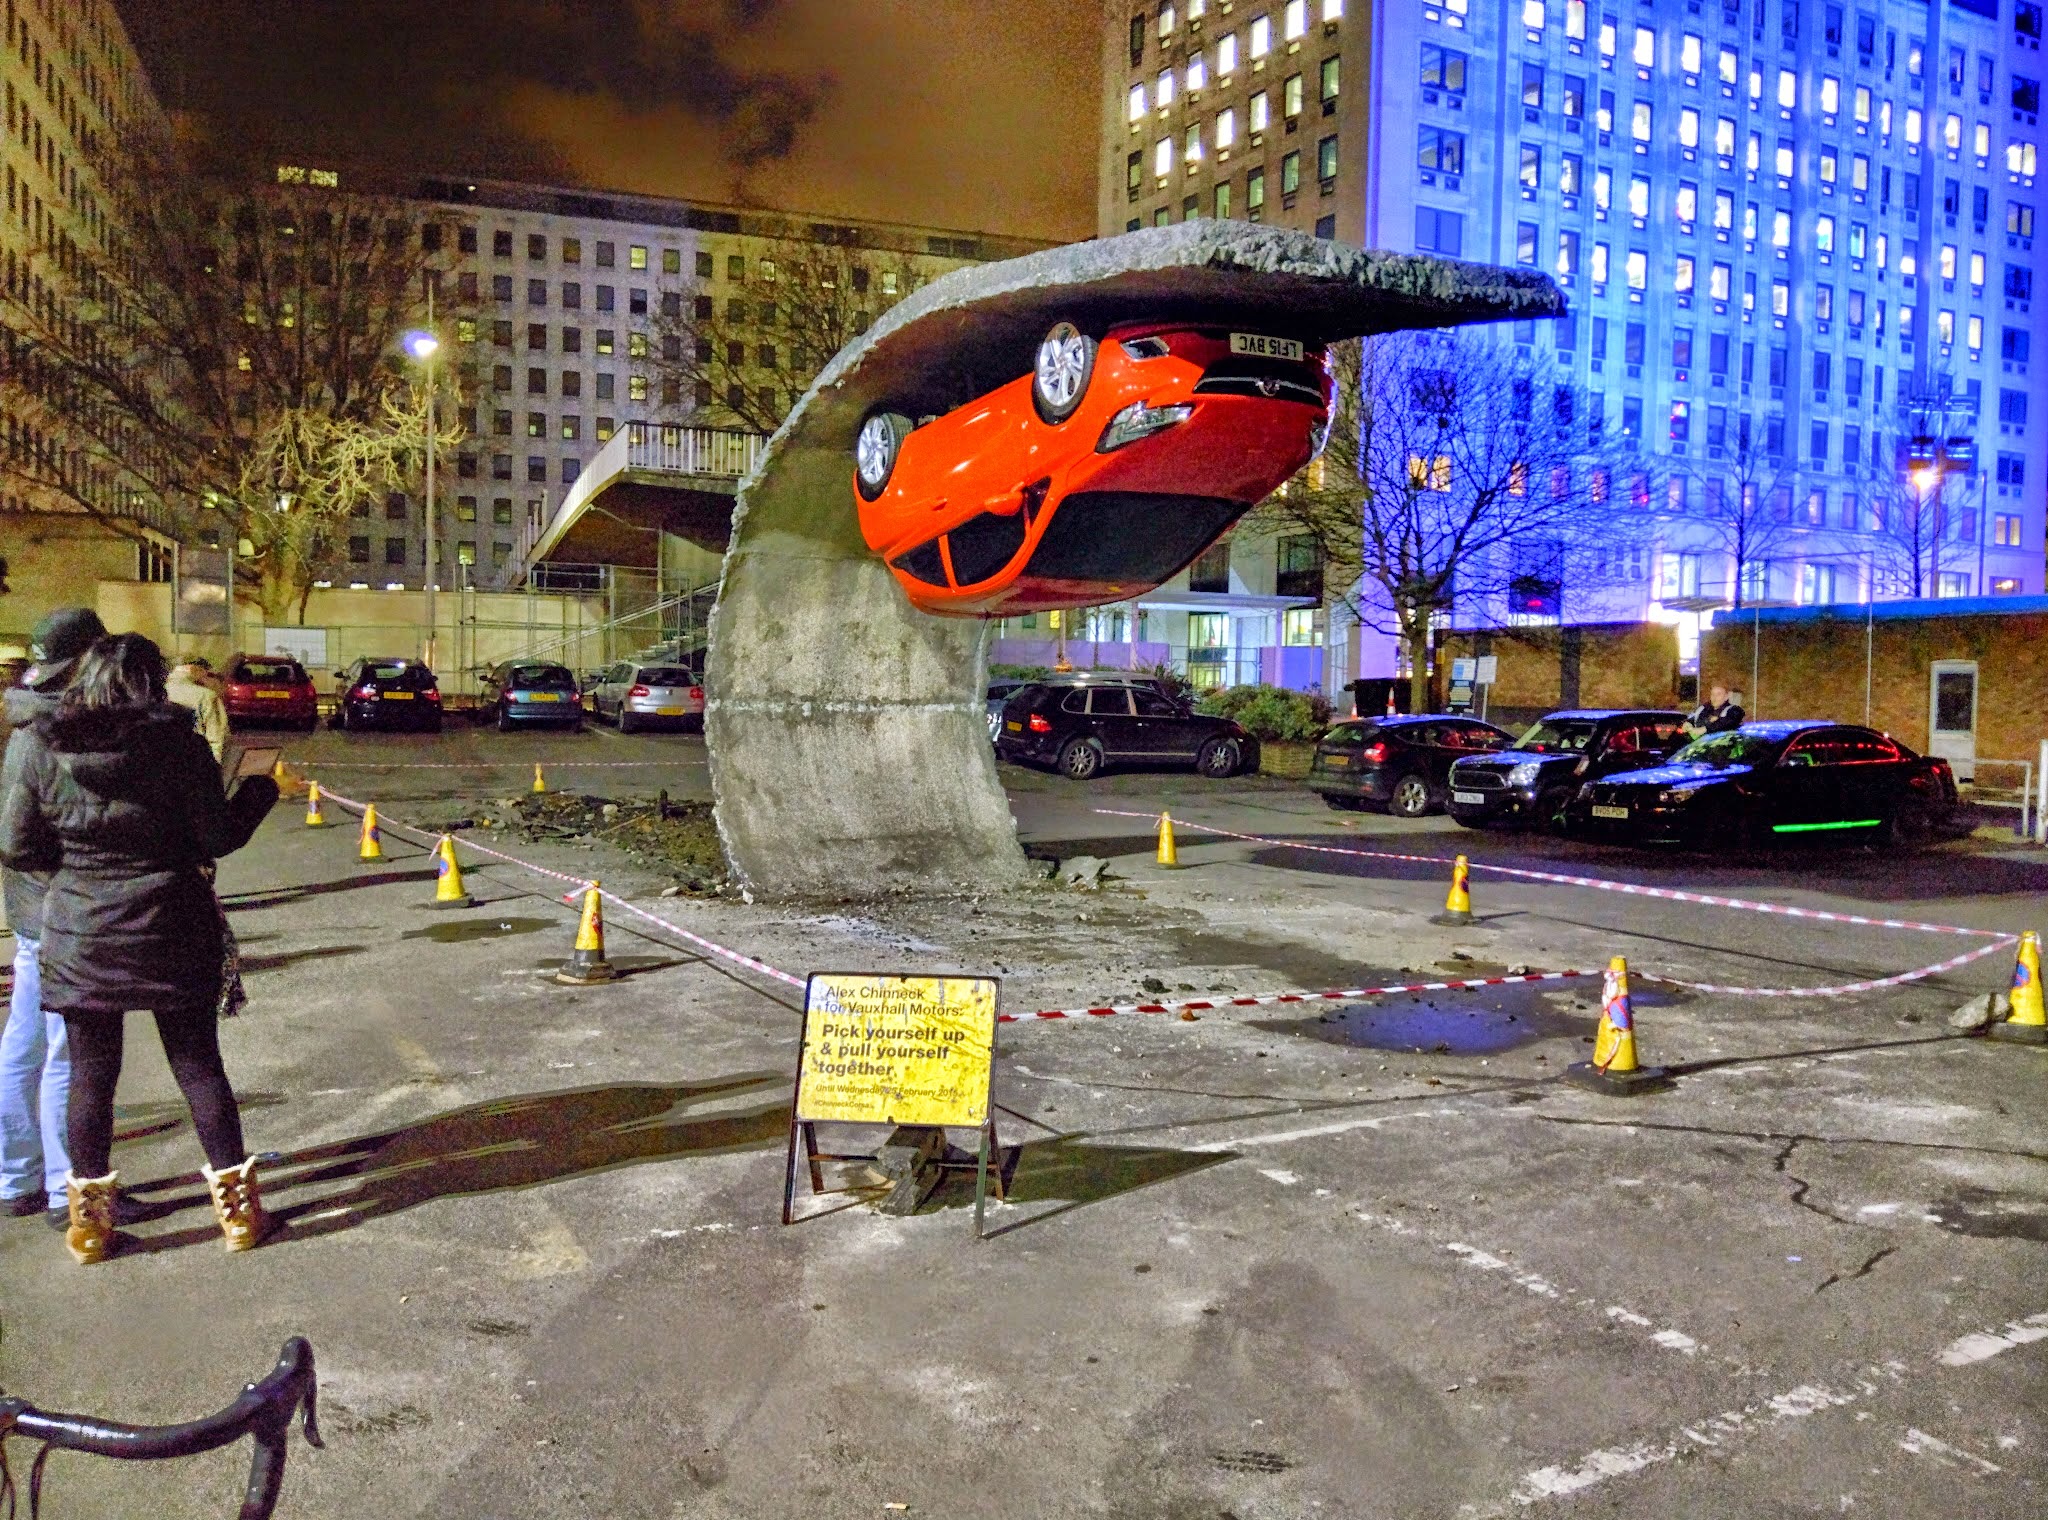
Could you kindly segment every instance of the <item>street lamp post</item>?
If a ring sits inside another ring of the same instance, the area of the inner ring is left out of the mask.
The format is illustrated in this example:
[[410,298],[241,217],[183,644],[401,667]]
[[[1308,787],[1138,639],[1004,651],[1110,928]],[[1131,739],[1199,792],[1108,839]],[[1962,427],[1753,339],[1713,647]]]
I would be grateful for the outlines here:
[[[436,667],[438,535],[435,494],[435,454],[437,427],[436,396],[431,361],[440,344],[431,330],[409,332],[404,339],[406,349],[423,368],[427,390],[425,468],[425,587],[424,606],[426,629],[424,659],[430,670]],[[432,327],[433,291],[428,287],[428,322]]]

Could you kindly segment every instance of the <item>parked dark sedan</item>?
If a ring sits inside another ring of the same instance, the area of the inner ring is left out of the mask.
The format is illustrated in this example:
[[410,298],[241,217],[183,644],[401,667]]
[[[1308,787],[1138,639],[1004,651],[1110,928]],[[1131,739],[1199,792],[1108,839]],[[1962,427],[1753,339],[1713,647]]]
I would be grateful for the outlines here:
[[414,728],[438,733],[442,722],[441,698],[435,674],[423,663],[408,658],[361,658],[345,671],[335,672],[340,685],[334,724],[344,730],[375,728]]
[[1659,767],[1607,777],[1584,785],[1567,810],[1572,829],[1622,843],[1670,843],[1721,848],[1789,839],[1855,838],[1899,844],[1916,842],[1949,821],[1958,802],[1954,778],[1946,760],[1920,756],[1886,734],[1865,727],[1810,720],[1747,722],[1737,729],[1696,739]]
[[480,720],[494,721],[499,731],[507,732],[519,724],[540,723],[581,729],[584,715],[577,679],[564,664],[529,659],[502,662],[480,679]]
[[1352,720],[1332,726],[1319,740],[1310,765],[1308,785],[1332,807],[1358,807],[1375,803],[1402,817],[1419,817],[1444,807],[1452,765],[1463,757],[1506,749],[1514,742],[1510,734],[1482,720],[1446,715],[1396,715]]
[[1687,742],[1682,716],[1675,711],[1574,709],[1551,714],[1534,725],[1506,751],[1455,761],[1450,770],[1448,811],[1457,822],[1473,829],[1504,822],[1562,830],[1566,806],[1584,781],[1659,764]]
[[1004,706],[995,745],[1000,759],[1052,765],[1074,780],[1088,779],[1109,763],[1191,764],[1202,775],[1220,778],[1258,769],[1260,751],[1257,739],[1233,720],[1196,713],[1153,681],[1142,677],[1030,683],[1012,694]]

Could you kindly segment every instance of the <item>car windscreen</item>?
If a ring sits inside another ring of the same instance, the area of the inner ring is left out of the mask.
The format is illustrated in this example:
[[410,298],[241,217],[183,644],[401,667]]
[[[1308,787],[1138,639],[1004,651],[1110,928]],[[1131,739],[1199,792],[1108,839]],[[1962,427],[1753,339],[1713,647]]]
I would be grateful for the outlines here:
[[1597,728],[1595,721],[1582,719],[1544,719],[1531,726],[1516,742],[1515,747],[1520,750],[1542,753],[1583,754],[1589,747]]
[[305,680],[304,672],[295,661],[284,659],[249,659],[241,662],[233,668],[228,680],[237,683],[252,683],[298,684]]
[[637,678],[639,683],[662,687],[687,686],[696,684],[690,672],[680,667],[659,666],[640,668]]
[[1746,733],[1738,730],[1704,736],[1685,746],[1671,757],[1672,764],[1745,765],[1757,766],[1770,763],[1785,743],[1785,738],[1766,734]]
[[1322,737],[1320,743],[1333,747],[1350,748],[1363,747],[1376,731],[1377,725],[1366,723],[1345,723],[1332,726]]
[[430,668],[415,662],[397,661],[385,661],[366,664],[360,680],[399,690],[421,691],[431,688],[437,684]]
[[508,669],[505,679],[505,686],[522,689],[567,690],[575,687],[575,678],[565,666],[548,664],[514,665]]

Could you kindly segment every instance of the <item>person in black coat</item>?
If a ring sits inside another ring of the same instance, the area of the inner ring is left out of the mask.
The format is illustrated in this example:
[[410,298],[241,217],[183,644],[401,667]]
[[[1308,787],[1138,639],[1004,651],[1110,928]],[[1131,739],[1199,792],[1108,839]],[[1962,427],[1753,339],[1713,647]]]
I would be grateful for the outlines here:
[[68,1246],[84,1264],[102,1260],[116,1245],[113,1216],[118,1179],[110,1164],[113,1099],[122,1059],[123,1015],[128,1010],[150,1010],[209,1162],[204,1170],[229,1250],[247,1249],[260,1241],[266,1224],[217,1037],[225,925],[207,870],[213,860],[244,845],[278,798],[270,778],[246,779],[231,799],[190,711],[166,702],[164,657],[150,640],[131,634],[102,639],[84,656],[56,711],[37,719],[9,745],[0,803],[0,860],[18,869],[50,871],[40,948],[44,1005],[64,1016],[73,1064],[67,1135],[72,1162]]

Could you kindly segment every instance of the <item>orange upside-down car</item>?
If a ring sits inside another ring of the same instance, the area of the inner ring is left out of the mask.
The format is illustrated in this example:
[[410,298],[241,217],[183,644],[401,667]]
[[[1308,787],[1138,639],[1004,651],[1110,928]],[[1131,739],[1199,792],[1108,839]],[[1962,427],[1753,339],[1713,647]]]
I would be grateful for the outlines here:
[[1191,562],[1245,512],[1318,454],[1327,431],[1332,387],[1324,348],[1294,339],[1209,326],[1154,321],[1113,327],[1099,340],[1062,321],[1040,343],[1032,373],[921,425],[887,407],[868,414],[856,436],[854,481],[861,531],[919,609],[939,615],[992,616],[1102,604],[1150,590]]

